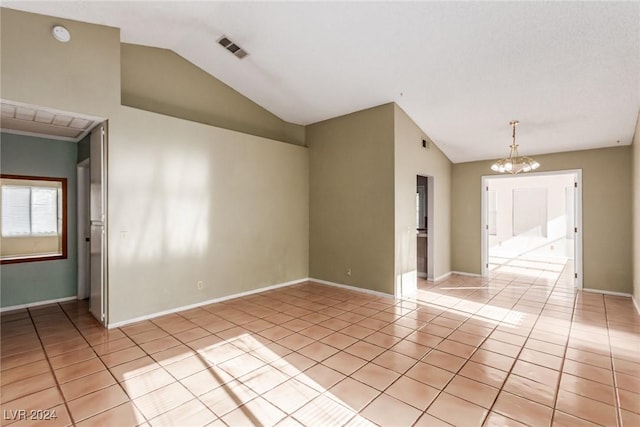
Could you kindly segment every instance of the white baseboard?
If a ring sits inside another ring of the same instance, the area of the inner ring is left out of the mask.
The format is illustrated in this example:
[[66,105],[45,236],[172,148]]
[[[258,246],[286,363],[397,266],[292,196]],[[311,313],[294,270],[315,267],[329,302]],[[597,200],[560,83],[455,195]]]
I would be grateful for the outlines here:
[[472,273],[457,271],[452,271],[451,275],[452,274],[465,276],[472,277],[482,277],[482,275],[480,274]]
[[118,322],[108,324],[107,328],[111,329],[120,327],[146,320],[148,320],[162,316],[192,309],[211,304],[225,301],[241,297],[276,289],[306,282],[310,280],[308,277],[296,280],[268,286],[248,291],[230,295],[212,299],[174,308],[167,310],[146,315]]
[[628,297],[633,298],[631,294],[627,293],[618,292],[603,290],[588,288],[587,288],[580,289],[585,292],[596,293],[615,296]]
[[358,287],[339,283],[322,280],[321,279],[309,278],[308,281],[315,282],[321,284],[342,288],[354,291],[368,294],[387,298],[391,297],[392,299],[396,297],[392,294],[386,293]]
[[632,296],[632,301],[638,314],[640,315],[640,308],[638,304],[638,303],[633,295]]
[[435,282],[447,279],[449,277],[454,273],[450,271],[450,272],[444,274],[433,279],[431,280]]
[[0,308],[0,312],[4,313],[21,309],[30,308],[45,305],[57,303],[65,302],[77,299],[77,296],[72,296],[70,297],[66,297],[62,298],[36,302],[18,305]]

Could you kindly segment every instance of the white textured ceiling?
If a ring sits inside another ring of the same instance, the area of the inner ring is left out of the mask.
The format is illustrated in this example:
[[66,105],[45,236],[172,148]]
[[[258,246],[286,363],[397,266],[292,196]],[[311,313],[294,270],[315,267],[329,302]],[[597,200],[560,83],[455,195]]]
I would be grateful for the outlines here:
[[[308,124],[392,101],[397,102],[455,163],[506,156],[510,140],[509,120],[520,119],[517,140],[524,155],[631,144],[640,105],[640,2],[252,2],[60,1],[50,2],[2,0],[5,7],[119,27],[123,42],[171,49],[288,122]],[[215,43],[223,33],[250,53],[241,61]]]

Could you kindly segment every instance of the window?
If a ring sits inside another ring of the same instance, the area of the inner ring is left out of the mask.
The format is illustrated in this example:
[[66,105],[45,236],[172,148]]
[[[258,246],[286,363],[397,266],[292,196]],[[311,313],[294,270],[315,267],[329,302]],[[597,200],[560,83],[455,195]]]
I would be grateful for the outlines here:
[[67,247],[66,178],[32,177],[4,175],[0,175],[1,220],[0,229],[0,263],[7,263],[60,259],[66,258]]

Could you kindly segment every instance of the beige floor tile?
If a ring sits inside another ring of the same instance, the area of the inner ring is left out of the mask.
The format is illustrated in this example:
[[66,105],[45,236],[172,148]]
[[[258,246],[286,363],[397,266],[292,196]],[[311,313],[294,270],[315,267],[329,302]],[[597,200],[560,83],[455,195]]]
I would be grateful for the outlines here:
[[120,405],[77,423],[77,427],[100,427],[107,426],[132,427],[140,425],[145,422],[144,416],[140,412],[131,402],[126,402]]
[[357,414],[349,408],[345,407],[335,400],[325,395],[320,395],[295,412],[292,416],[296,421],[303,425],[310,426],[316,425],[323,426],[344,425]]
[[286,414],[261,397],[258,397],[235,409],[222,417],[222,419],[228,426],[254,425],[269,426],[274,425],[286,417]]
[[414,425],[414,427],[448,427],[452,425],[437,418],[426,412],[418,419],[418,420]]
[[135,405],[145,417],[149,420],[161,414],[163,414],[195,398],[185,387],[178,383],[171,383],[171,384],[155,390],[140,397],[133,399]]
[[150,424],[153,426],[164,426],[168,427],[177,426],[202,426],[207,425],[217,419],[213,412],[202,403],[196,399],[194,399],[150,420]]
[[288,414],[291,414],[318,396],[319,392],[295,379],[290,379],[279,385],[262,395],[262,397],[281,410]]
[[77,363],[90,359],[98,357],[92,348],[87,347],[83,349],[53,357],[49,358],[49,362],[54,369],[58,369]]
[[517,421],[533,427],[544,426],[549,426],[551,420],[552,412],[551,408],[515,395],[504,391],[500,392],[492,410],[493,411]]
[[238,381],[232,381],[202,395],[199,398],[213,413],[219,417],[224,415],[258,396],[255,392],[245,385]]
[[498,369],[485,365],[469,361],[465,365],[459,372],[458,374],[468,378],[476,380],[496,388],[500,388],[506,379],[507,373]]
[[616,399],[614,388],[610,386],[566,373],[563,373],[560,384],[560,388],[569,392],[593,399],[609,405],[615,405]]
[[56,377],[59,383],[63,383],[86,376],[87,375],[101,371],[106,371],[107,369],[99,358],[93,358],[58,369],[54,371]]
[[145,356],[113,367],[109,369],[113,376],[120,382],[127,380],[144,373],[160,368],[159,364],[149,356]]
[[463,399],[482,407],[489,409],[493,404],[500,389],[498,389],[477,381],[472,380],[457,374],[451,381],[444,390],[444,392]]
[[97,372],[59,385],[66,400],[72,400],[90,393],[94,392],[112,385],[116,384],[116,381],[112,375],[108,370],[101,370]]
[[109,368],[146,356],[146,354],[140,347],[134,346],[121,350],[120,350],[100,356],[100,358],[105,365]]
[[14,382],[28,380],[28,378],[44,373],[50,372],[50,369],[48,361],[43,359],[33,362],[12,368],[3,370],[0,373],[0,382],[3,386]]
[[[197,353],[196,355],[185,358],[170,364],[164,365],[164,369],[177,379],[181,379],[208,368],[212,366],[212,365],[207,359]],[[261,366],[262,362],[254,358],[253,358],[257,364],[250,364],[252,360],[249,360],[247,355],[242,355],[243,361],[246,362],[247,366]]]
[[410,368],[417,363],[417,360],[408,356],[398,353],[395,351],[390,350],[384,352],[371,361],[378,365],[386,368],[398,373],[403,374]]
[[518,375],[522,377],[530,379],[543,384],[557,384],[561,372],[518,359],[512,369],[512,374]]
[[422,360],[424,362],[441,368],[456,373],[466,362],[468,358],[460,357],[436,349],[428,353]]
[[56,382],[54,376],[51,372],[46,372],[30,378],[28,381],[20,381],[0,386],[0,402],[4,404],[5,403],[31,394],[52,387],[56,386]]
[[173,383],[177,380],[161,367],[141,374],[121,382],[123,388],[131,399],[133,399]]
[[343,374],[322,364],[317,364],[297,376],[296,379],[313,388],[321,392],[323,392],[345,378]]
[[479,406],[446,393],[441,393],[432,404],[427,411],[427,413],[456,426],[481,426],[488,412],[486,409]]
[[363,341],[359,341],[348,347],[343,350],[348,353],[349,353],[365,360],[370,361],[385,351],[385,349],[376,345]]
[[372,401],[360,414],[378,425],[411,425],[422,415],[422,411],[393,397],[383,393]]
[[404,376],[402,376],[389,387],[385,392],[387,394],[422,411],[426,410],[426,409],[437,396],[440,392],[438,389]]
[[404,375],[436,388],[440,390],[444,389],[455,374],[440,368],[422,362],[418,362],[410,369]]
[[391,370],[372,363],[368,363],[351,375],[351,377],[359,381],[377,389],[383,391],[398,378],[400,374]]
[[298,350],[299,353],[318,362],[320,362],[333,355],[339,351],[338,349],[327,344],[317,341],[306,346]]
[[485,420],[484,427],[526,427],[527,425],[514,420],[494,412],[490,412]]
[[616,411],[614,406],[609,405],[560,389],[558,393],[556,408],[558,410],[600,425],[615,425],[616,421]]
[[330,335],[329,335],[321,340],[320,341],[326,344],[341,350],[349,346],[358,341],[358,339],[340,332],[336,332]]
[[592,423],[588,421],[556,410],[554,413],[553,422],[553,427],[598,427],[600,425]]
[[126,394],[119,385],[113,385],[111,386],[89,394],[68,402],[68,406],[72,416],[76,422],[83,420],[129,401]]
[[2,404],[3,413],[13,411],[17,411],[22,410],[26,411],[46,409],[58,406],[65,401],[57,387],[54,386],[43,390],[38,391],[16,399],[6,402]]
[[548,385],[523,377],[511,373],[507,379],[503,387],[503,390],[516,395],[547,406],[549,407],[553,407],[555,401],[556,391],[555,384]]
[[640,414],[637,413],[624,410],[621,410],[621,418],[623,427],[631,427],[640,425]]
[[346,351],[342,351],[322,361],[322,364],[339,372],[345,375],[349,375],[356,371],[367,363],[367,361],[361,358],[357,357],[345,352]]
[[[37,349],[0,358],[0,370],[3,371],[9,369],[11,369],[41,360],[45,359],[45,354],[43,348],[37,348]],[[3,334],[6,330],[5,326],[2,330]]]
[[239,378],[239,381],[251,388],[255,392],[259,394],[267,392],[290,378],[291,377],[276,368],[269,365],[265,365]]
[[360,411],[377,396],[381,393],[374,388],[348,377],[347,377],[334,386],[329,391],[331,396],[339,401],[343,406],[347,407],[356,412]]

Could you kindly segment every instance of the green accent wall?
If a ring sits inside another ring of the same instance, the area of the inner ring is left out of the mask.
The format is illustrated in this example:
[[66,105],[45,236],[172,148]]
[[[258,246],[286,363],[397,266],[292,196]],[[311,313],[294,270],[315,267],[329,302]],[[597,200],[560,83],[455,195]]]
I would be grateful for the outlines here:
[[310,243],[309,272],[312,278],[393,294],[394,290],[394,103],[384,105],[313,124],[307,127],[307,142],[309,146]]
[[[583,279],[583,288],[631,294],[633,288],[632,245],[632,151],[630,146],[617,147],[539,155],[534,156],[541,164],[539,172],[582,169]],[[481,176],[497,175],[490,170],[491,160],[453,164],[451,221],[452,247],[452,270],[477,274],[481,273]]]
[[304,126],[286,122],[219,80],[209,74],[171,50],[123,43],[121,47],[121,99],[123,105],[249,134],[305,146],[305,130]]
[[72,142],[3,133],[0,136],[0,169],[3,174],[12,174],[32,176],[67,177],[68,259],[61,260],[8,264],[0,266],[0,307],[7,307],[74,296],[77,288],[76,211],[76,172],[77,144]]

